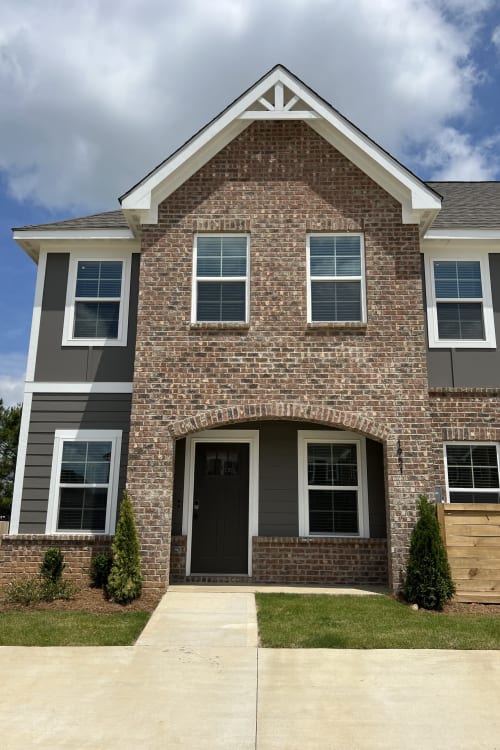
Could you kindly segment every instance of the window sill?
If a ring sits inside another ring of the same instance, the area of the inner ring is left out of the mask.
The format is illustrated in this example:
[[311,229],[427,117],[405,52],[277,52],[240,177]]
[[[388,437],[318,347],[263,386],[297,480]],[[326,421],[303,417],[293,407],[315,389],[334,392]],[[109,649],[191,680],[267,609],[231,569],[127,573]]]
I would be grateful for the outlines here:
[[250,324],[245,322],[240,323],[236,322],[195,322],[190,324],[190,329],[194,331],[202,331],[206,330],[211,331],[223,331],[227,330],[232,331],[239,331],[244,332],[250,329]]
[[311,333],[327,333],[329,332],[334,333],[343,332],[360,333],[362,334],[366,332],[368,326],[366,322],[308,322],[306,328],[306,332]]

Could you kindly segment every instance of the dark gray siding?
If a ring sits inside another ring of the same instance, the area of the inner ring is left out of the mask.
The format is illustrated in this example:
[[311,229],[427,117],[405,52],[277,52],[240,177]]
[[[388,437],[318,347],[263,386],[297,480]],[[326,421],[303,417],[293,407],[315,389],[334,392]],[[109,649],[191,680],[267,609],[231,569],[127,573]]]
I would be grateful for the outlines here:
[[[427,354],[429,386],[434,387],[500,387],[500,254],[489,254],[489,260],[497,344],[497,349],[429,349],[427,338]],[[424,287],[424,307],[425,305],[425,285]]]
[[136,253],[132,255],[130,295],[127,347],[63,347],[62,342],[69,261],[69,253],[48,253],[47,260],[35,373],[35,381],[84,382],[88,381],[131,382],[133,378],[139,278],[140,255]]
[[27,450],[19,529],[19,533],[44,533],[45,529],[54,441],[55,429],[122,429],[122,449],[120,467],[119,498],[125,486],[130,422],[131,394],[68,394],[62,395],[34,394],[33,399]]
[[[219,429],[259,430],[259,536],[298,536],[298,463],[297,430],[310,430],[327,429],[322,425],[285,421],[264,421],[243,423],[223,427]],[[367,439],[367,465],[370,533],[371,537],[386,538],[385,494],[383,446],[377,442]],[[177,442],[175,470],[173,522],[173,534],[180,534],[182,530],[182,511],[183,497],[185,440]]]

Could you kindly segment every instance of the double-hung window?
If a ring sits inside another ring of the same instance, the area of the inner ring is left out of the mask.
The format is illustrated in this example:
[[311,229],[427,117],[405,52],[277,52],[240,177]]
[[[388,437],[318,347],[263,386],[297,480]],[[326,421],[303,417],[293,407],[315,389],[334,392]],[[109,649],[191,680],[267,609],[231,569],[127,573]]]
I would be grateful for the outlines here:
[[453,503],[500,503],[499,465],[499,444],[487,443],[447,443],[445,447],[445,458],[448,500]]
[[249,316],[248,306],[249,292],[249,279],[248,235],[197,235],[195,239],[192,322],[215,323],[247,323]]
[[347,233],[345,234],[317,234],[307,236],[308,292],[308,322],[316,323],[333,322],[366,322],[365,306],[364,262],[363,237],[359,234]]
[[453,255],[443,253],[438,256],[427,256],[426,261],[426,281],[427,291],[429,343],[430,347],[471,348],[495,347],[495,336],[490,284],[488,253],[465,254],[458,253]]
[[299,534],[307,536],[368,536],[368,526],[365,490],[365,442],[363,438],[346,433],[335,433],[334,439],[322,431],[299,431]]
[[113,533],[116,519],[117,488],[121,443],[121,431],[79,431],[57,430],[55,436],[47,526],[47,533],[61,532],[70,533]]
[[96,346],[103,345],[126,345],[127,336],[129,283],[130,275],[130,258],[80,257],[72,255],[70,261],[63,344],[70,345]]

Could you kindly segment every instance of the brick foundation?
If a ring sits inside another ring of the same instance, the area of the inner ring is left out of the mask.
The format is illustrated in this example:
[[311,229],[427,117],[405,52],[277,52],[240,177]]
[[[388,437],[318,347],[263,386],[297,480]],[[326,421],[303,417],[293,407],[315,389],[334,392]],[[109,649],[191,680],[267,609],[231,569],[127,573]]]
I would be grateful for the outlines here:
[[[242,580],[254,583],[369,584],[388,585],[388,574],[387,544],[385,539],[317,538],[292,537],[253,537],[253,576]],[[172,537],[170,582],[186,580],[185,574],[187,537],[183,536]],[[214,576],[193,577],[204,581],[218,580],[230,582],[239,578],[234,576]]]
[[14,577],[38,574],[45,551],[50,547],[56,547],[61,549],[64,554],[64,561],[66,566],[64,572],[65,577],[84,587],[89,584],[89,577],[88,573],[92,557],[96,554],[110,550],[113,537],[105,536],[83,535],[41,535],[23,534],[14,536],[4,536],[0,548],[0,584],[5,584]]

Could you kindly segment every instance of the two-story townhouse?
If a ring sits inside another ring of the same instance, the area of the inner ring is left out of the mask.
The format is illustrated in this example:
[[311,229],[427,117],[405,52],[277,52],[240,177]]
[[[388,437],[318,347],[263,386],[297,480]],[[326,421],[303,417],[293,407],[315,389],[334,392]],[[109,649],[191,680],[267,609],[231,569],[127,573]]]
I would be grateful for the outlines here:
[[15,230],[14,238],[38,265],[38,272],[11,527],[0,548],[3,575],[36,567],[45,547],[58,543],[74,576],[84,572],[94,551],[110,545],[122,490],[128,486],[136,511],[146,586],[162,591],[170,580],[251,580],[261,582],[400,583],[420,493],[449,502],[500,502],[498,476],[500,357],[495,339],[500,317],[500,187],[498,183],[424,183],[282,66],[277,66],[122,197],[119,211]]

